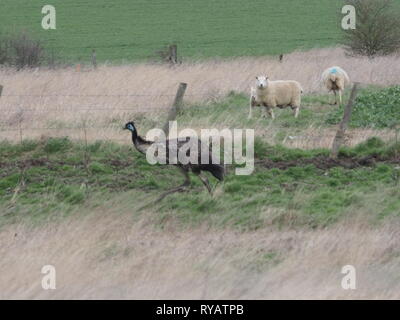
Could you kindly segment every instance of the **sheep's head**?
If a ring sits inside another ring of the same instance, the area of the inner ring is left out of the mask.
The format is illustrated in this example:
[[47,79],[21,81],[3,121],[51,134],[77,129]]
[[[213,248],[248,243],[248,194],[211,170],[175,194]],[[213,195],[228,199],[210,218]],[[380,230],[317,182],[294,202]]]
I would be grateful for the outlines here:
[[268,77],[266,76],[257,76],[256,79],[256,84],[257,88],[262,89],[266,88],[268,85]]

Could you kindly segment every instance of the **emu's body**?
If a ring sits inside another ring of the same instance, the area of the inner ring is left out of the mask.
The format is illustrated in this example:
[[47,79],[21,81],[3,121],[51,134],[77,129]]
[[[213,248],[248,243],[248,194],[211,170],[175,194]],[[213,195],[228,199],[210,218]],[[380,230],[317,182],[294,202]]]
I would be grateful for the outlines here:
[[[158,147],[165,150],[165,154],[159,154],[158,157],[165,157],[166,164],[171,164],[177,166],[185,176],[185,180],[183,184],[178,187],[166,192],[161,198],[165,197],[168,194],[179,191],[190,185],[189,171],[191,171],[198,176],[209,192],[211,193],[211,188],[207,177],[201,175],[201,171],[207,171],[220,181],[222,181],[224,177],[224,167],[221,165],[212,163],[212,157],[211,148],[208,149],[208,164],[202,164],[201,153],[201,149],[202,151],[204,146],[201,141],[201,140],[188,137],[172,140],[174,139],[158,142],[148,141],[139,136],[133,122],[130,122],[125,125],[125,129],[131,130],[132,136],[132,142],[136,149],[143,154],[146,154],[149,147],[155,144],[159,144]],[[196,142],[198,151],[196,155],[196,161],[192,162],[190,161],[186,164],[181,163],[177,157],[172,158],[172,155],[177,155],[179,151],[186,151],[186,156],[190,158],[190,151],[194,150],[187,147]],[[180,150],[185,146],[185,149]]]

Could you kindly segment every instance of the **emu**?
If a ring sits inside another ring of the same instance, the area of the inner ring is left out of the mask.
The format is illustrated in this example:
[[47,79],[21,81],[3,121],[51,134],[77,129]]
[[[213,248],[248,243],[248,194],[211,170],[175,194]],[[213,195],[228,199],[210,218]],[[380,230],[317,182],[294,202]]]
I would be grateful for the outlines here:
[[[183,191],[186,187],[190,186],[190,182],[189,171],[191,171],[198,176],[211,195],[213,193],[209,182],[206,176],[202,176],[202,171],[209,171],[214,177],[220,181],[224,180],[225,170],[223,166],[219,164],[213,164],[212,159],[211,146],[209,149],[209,153],[208,164],[201,164],[201,152],[197,152],[196,158],[198,162],[194,163],[190,162],[186,164],[182,164],[177,158],[177,163],[170,163],[170,156],[173,154],[177,154],[181,148],[185,146],[186,154],[189,158],[191,149],[187,149],[187,144],[194,139],[190,137],[181,138],[178,140],[168,140],[159,142],[149,141],[142,138],[138,133],[133,121],[126,123],[124,129],[131,131],[133,145],[140,153],[145,154],[149,147],[155,143],[164,145],[166,153],[166,164],[172,164],[178,167],[186,179],[183,184],[162,194],[158,200],[160,200],[169,194],[176,192]],[[197,150],[202,150],[202,141],[196,138],[198,145]]]

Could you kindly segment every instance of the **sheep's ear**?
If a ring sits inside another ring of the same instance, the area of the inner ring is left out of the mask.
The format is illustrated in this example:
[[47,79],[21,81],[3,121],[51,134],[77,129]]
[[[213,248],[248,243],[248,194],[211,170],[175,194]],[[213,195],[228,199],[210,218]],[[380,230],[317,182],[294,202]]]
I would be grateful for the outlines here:
[[255,80],[258,80],[258,76],[254,77],[257,79]]

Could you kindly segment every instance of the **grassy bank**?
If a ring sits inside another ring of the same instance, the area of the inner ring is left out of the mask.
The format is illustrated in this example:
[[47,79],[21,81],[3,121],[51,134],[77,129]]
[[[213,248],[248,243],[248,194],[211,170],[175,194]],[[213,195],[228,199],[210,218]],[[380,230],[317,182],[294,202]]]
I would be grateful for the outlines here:
[[[192,225],[204,224],[221,227],[233,226],[242,229],[256,229],[267,225],[298,226],[302,225],[312,227],[328,225],[346,217],[361,214],[368,220],[375,221],[390,216],[397,216],[400,212],[399,189],[400,174],[397,155],[399,151],[397,146],[387,146],[376,138],[354,148],[346,148],[340,153],[344,163],[332,164],[327,157],[328,151],[323,149],[307,151],[267,145],[257,138],[255,149],[257,159],[255,171],[251,176],[236,176],[232,168],[228,168],[228,174],[223,184],[217,185],[214,196],[209,195],[196,177],[192,176],[193,186],[188,192],[172,195],[163,201],[150,205],[150,210],[156,212],[153,217],[161,226],[169,222]],[[65,138],[39,141],[25,141],[21,144],[1,143],[0,148],[1,183],[0,188],[1,224],[27,219],[38,222],[49,219],[57,219],[77,210],[81,212],[96,210],[97,205],[106,206],[118,199],[123,207],[132,207],[132,214],[140,216],[139,206],[154,201],[160,193],[181,183],[182,177],[176,168],[158,165],[149,165],[144,156],[132,150],[132,147],[100,142],[90,144],[74,143]],[[373,159],[369,161],[354,163],[354,159]]]

